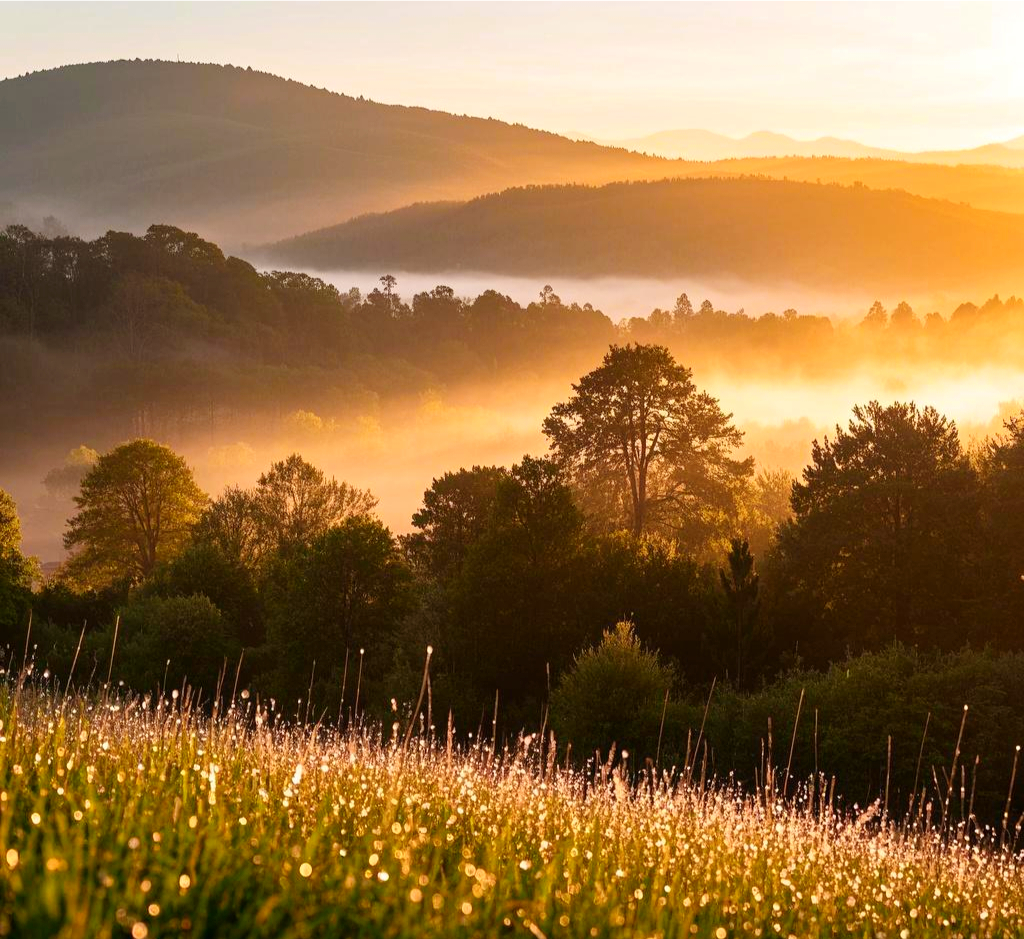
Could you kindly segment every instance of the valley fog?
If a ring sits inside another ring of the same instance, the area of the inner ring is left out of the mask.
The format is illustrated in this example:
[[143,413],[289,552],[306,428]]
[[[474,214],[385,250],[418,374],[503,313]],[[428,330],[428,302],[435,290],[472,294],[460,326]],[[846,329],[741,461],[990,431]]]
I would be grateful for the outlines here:
[[[204,491],[216,496],[226,485],[251,486],[272,462],[296,451],[337,478],[371,491],[379,498],[378,514],[395,533],[409,532],[412,518],[433,478],[461,467],[490,464],[511,465],[525,454],[540,455],[548,448],[540,426],[553,405],[567,396],[575,374],[560,381],[526,379],[447,392],[441,389],[351,415],[297,413],[210,434],[158,434],[159,439],[184,454]],[[912,375],[895,363],[889,368],[877,368],[818,382],[781,375],[775,380],[737,378],[736,374],[695,370],[695,383],[716,396],[744,432],[743,453],[753,456],[761,469],[785,469],[797,475],[809,459],[812,441],[846,423],[853,405],[877,399],[884,403],[905,399],[932,405],[956,421],[965,442],[1001,432],[1003,420],[1018,412],[1024,402],[1024,369],[927,369]],[[47,563],[62,559],[61,535],[66,518],[73,512],[70,494],[56,499],[42,484],[43,477],[60,463],[69,449],[84,444],[102,451],[120,440],[85,440],[72,426],[55,433],[52,444],[29,453],[6,452],[0,460],[0,473],[22,510],[25,549]]]
[[647,316],[654,308],[671,309],[680,294],[686,293],[696,308],[707,297],[716,307],[732,313],[742,309],[750,316],[795,309],[800,313],[844,319],[862,317],[876,299],[889,308],[904,300],[923,313],[953,308],[964,296],[940,291],[902,293],[842,292],[815,289],[799,283],[755,284],[727,276],[716,278],[630,278],[617,276],[588,278],[553,276],[548,278],[462,270],[431,272],[389,270],[383,271],[298,268],[286,263],[286,269],[296,269],[322,279],[344,292],[354,287],[364,295],[379,287],[379,276],[390,272],[398,281],[397,291],[406,300],[440,285],[450,286],[459,297],[474,297],[489,289],[507,295],[524,306],[536,300],[543,286],[550,285],[566,304],[590,304],[616,322],[635,316]]

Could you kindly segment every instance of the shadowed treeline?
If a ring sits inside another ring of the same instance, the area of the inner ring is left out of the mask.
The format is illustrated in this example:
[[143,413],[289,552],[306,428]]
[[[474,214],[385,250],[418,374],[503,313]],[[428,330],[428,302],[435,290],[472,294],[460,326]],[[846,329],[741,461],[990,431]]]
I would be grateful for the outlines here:
[[920,197],[906,192],[753,177],[720,177],[613,183],[598,187],[571,185],[517,188],[459,203],[427,203],[358,218],[261,249],[261,255],[277,262],[316,268],[380,268],[410,270],[469,270],[552,276],[736,277],[753,283],[825,285],[838,292],[870,284],[872,289],[937,287],[964,290],[1013,283],[1024,263],[1024,217]]

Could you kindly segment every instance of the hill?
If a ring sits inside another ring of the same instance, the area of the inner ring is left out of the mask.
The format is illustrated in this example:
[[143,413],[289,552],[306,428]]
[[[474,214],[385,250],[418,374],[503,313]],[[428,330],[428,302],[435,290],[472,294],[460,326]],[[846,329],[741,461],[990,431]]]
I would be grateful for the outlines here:
[[[284,238],[370,212],[382,212],[420,201],[462,200],[515,186],[570,183],[598,185],[617,181],[753,173],[814,181],[862,182],[1003,211],[1024,211],[1024,171],[988,166],[926,166],[889,159],[893,154],[840,140],[842,155],[871,159],[760,158],[793,149],[784,135],[760,134],[748,138],[744,158],[713,163],[672,161],[491,120],[353,98],[251,70],[226,66],[136,60],[68,66],[0,82],[0,125],[14,130],[0,138],[0,221],[22,220],[35,225],[51,213],[83,233],[99,233],[111,227],[142,231],[155,219],[192,229],[232,247]],[[708,145],[685,151],[700,159],[738,155],[725,137],[693,131]],[[1020,140],[1004,145],[1024,163],[1024,146]],[[658,149],[629,141],[635,149]]]
[[882,285],[949,287],[998,282],[1024,273],[1024,218],[891,191],[746,177],[715,179],[681,179],[598,187],[556,186],[514,189],[462,203],[423,204],[358,219],[268,247],[263,256],[288,263],[323,268],[358,268],[438,271],[459,269],[537,275],[731,276],[763,282],[790,281],[833,286]]
[[155,219],[180,224],[232,243],[280,238],[362,213],[397,207],[417,200],[462,199],[514,185],[665,177],[672,169],[665,161],[497,121],[356,99],[247,69],[226,66],[133,60],[69,66],[0,81],[0,125],[13,131],[0,136],[0,199],[39,216],[50,211],[86,230],[99,231],[111,225],[143,229]]
[[597,141],[603,144],[674,159],[709,161],[766,157],[812,157],[877,158],[918,163],[933,163],[951,165],[994,165],[1012,168],[1024,168],[1024,137],[962,150],[904,151],[869,146],[856,141],[829,136],[806,140],[768,131],[760,131],[738,138],[699,129],[679,129],[658,132],[641,137],[614,141]]
[[688,171],[681,175],[732,176],[757,175],[778,179],[851,185],[859,183],[875,189],[899,189],[916,195],[966,204],[978,208],[1001,212],[1024,213],[1024,170],[992,165],[948,165],[937,163],[911,163],[871,157],[796,157],[781,157],[733,159],[702,165],[703,172],[689,172],[696,164],[682,164]]

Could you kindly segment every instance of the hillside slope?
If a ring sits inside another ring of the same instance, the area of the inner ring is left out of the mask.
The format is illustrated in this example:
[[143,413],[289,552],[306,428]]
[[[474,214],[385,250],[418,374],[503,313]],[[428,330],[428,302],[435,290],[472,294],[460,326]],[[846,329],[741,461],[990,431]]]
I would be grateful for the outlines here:
[[763,282],[789,281],[820,285],[880,288],[884,285],[946,287],[1013,282],[1024,272],[1024,217],[981,210],[892,191],[744,177],[721,179],[680,179],[649,183],[519,188],[461,203],[424,204],[358,219],[268,247],[263,256],[292,264],[320,267],[410,270],[471,270],[538,275],[733,276]]
[[[725,160],[704,165],[704,172],[699,174],[688,171],[682,175],[733,176],[755,175],[806,182],[838,183],[844,185],[862,184],[875,189],[899,189],[916,195],[966,204],[977,208],[1000,212],[1024,213],[1024,170],[992,165],[956,165],[909,163],[891,159],[822,157],[778,157]],[[681,164],[689,168],[695,164]]]
[[547,182],[600,182],[671,175],[671,163],[497,121],[356,99],[243,68],[153,61],[120,61],[62,67],[0,82],[0,199],[40,215],[50,211],[87,230],[98,231],[109,225],[142,227],[158,220],[181,225],[229,242],[270,240],[301,232],[364,212],[390,209],[416,200],[465,198],[514,185]]

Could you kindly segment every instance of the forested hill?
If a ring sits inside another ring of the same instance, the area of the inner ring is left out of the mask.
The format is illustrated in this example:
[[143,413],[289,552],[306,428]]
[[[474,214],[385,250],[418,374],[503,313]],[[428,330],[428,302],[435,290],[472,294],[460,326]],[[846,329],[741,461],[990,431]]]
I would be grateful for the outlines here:
[[392,212],[360,218],[272,246],[265,255],[291,264],[316,267],[415,270],[469,270],[550,276],[644,275],[669,277],[723,275],[763,282],[798,282],[840,288],[868,284],[944,288],[1012,283],[1024,269],[1024,217],[985,211],[895,191],[743,177],[726,179],[681,179],[644,183],[616,183],[601,187],[559,186],[518,188],[459,204],[416,205]]
[[420,108],[385,105],[322,90],[252,70],[227,66],[137,60],[67,66],[0,82],[0,200],[41,214],[53,213],[75,226],[100,232],[111,226],[143,230],[155,217],[188,226],[225,242],[267,241],[336,222],[359,213],[394,208],[417,200],[462,199],[520,184],[658,178],[673,174],[670,162],[497,121],[459,116]]

